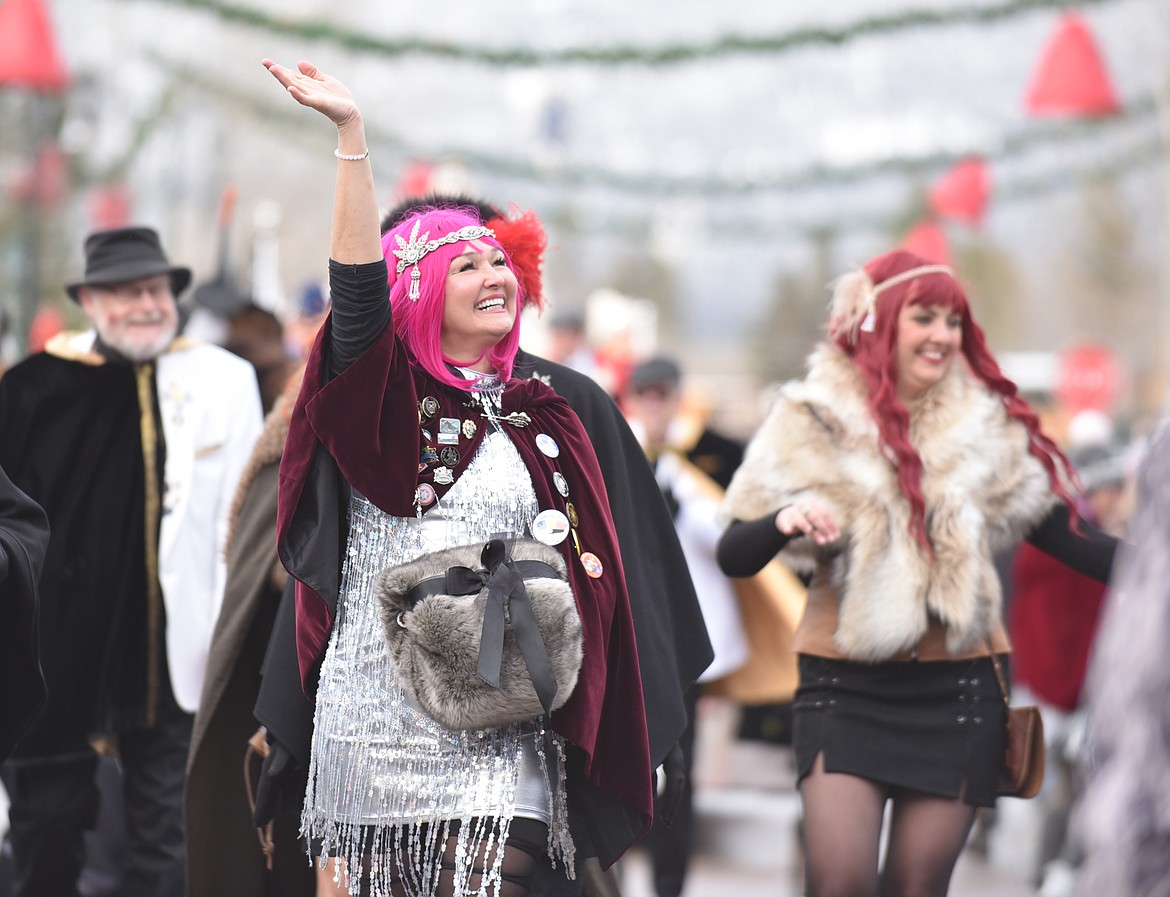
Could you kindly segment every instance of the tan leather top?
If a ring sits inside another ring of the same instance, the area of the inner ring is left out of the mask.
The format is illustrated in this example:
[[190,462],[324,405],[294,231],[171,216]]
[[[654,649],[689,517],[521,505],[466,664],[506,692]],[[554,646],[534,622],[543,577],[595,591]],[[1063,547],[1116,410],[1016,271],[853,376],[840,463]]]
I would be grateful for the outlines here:
[[[836,590],[822,569],[815,576],[809,588],[807,606],[795,634],[794,647],[795,652],[829,658],[849,660],[836,646],[833,637],[837,627],[839,599]],[[988,646],[985,641],[960,654],[952,654],[947,650],[945,629],[942,622],[932,617],[927,631],[914,650],[893,656],[890,660],[942,661],[965,659],[988,655]],[[998,653],[1010,652],[1011,645],[1002,623],[998,623],[990,634],[991,649]]]

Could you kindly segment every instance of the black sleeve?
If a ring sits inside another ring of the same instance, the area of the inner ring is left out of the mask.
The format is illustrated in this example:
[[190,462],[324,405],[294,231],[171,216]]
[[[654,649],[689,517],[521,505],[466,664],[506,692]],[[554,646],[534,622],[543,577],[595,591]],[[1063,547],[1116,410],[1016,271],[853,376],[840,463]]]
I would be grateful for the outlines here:
[[358,265],[338,263],[329,259],[329,274],[331,313],[329,376],[334,377],[341,373],[372,345],[391,320],[386,260]]
[[289,750],[301,770],[307,772],[309,765],[315,705],[303,692],[296,643],[295,580],[290,576],[282,595],[263,662],[254,715],[258,722],[266,727],[271,740],[278,742]]
[[1077,521],[1080,534],[1070,529],[1070,510],[1062,501],[1025,537],[1028,542],[1075,571],[1102,583],[1109,581],[1118,540],[1096,528],[1081,518]]
[[755,575],[780,551],[795,537],[784,534],[775,527],[776,510],[755,520],[749,521],[734,520],[722,536],[717,547],[716,557],[722,572],[729,577],[745,578]]

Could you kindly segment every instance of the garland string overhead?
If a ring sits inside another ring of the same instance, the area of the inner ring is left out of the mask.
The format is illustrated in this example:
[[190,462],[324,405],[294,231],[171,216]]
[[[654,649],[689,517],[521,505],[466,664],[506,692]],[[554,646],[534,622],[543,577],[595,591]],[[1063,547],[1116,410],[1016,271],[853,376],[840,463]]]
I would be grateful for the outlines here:
[[660,47],[620,45],[550,49],[530,48],[492,49],[418,37],[384,39],[319,21],[295,21],[271,16],[259,10],[216,0],[154,0],[154,2],[209,12],[225,20],[263,29],[286,37],[328,42],[353,50],[386,57],[416,55],[463,60],[487,65],[521,67],[580,64],[664,66],[743,55],[775,56],[813,46],[838,46],[859,38],[889,34],[915,28],[992,23],[1043,10],[1092,7],[1116,0],[1011,0],[990,4],[968,4],[946,9],[919,9],[867,17],[838,27],[803,27],[762,36],[724,35],[706,42],[669,44]]
[[[285,123],[299,137],[304,137],[298,116],[278,110],[250,95],[152,54],[151,60],[169,73],[172,79],[150,115],[136,127],[136,138],[117,163],[87,180],[95,184],[127,170],[152,132],[172,110],[177,90],[195,85],[218,94],[224,101],[238,103],[272,121]],[[1087,178],[1112,178],[1161,161],[1165,153],[1162,139],[1158,135],[1135,144],[1105,162],[1083,168],[1046,171],[1044,175],[1011,180],[996,189],[997,204],[1021,201],[1069,188]],[[495,157],[473,158],[463,155],[460,161],[491,174],[527,180],[542,180],[556,187],[569,188],[584,182],[643,192],[698,192],[676,182],[674,191],[659,191],[639,179],[604,171],[560,172],[557,177],[520,163],[494,165]],[[896,220],[888,214],[850,213],[843,217],[778,221],[768,225],[775,231],[809,236],[835,230],[890,230]],[[1070,139],[1085,131],[1074,123],[1044,130],[1045,140],[1036,135],[1005,141],[999,152],[987,155],[988,160],[1009,158],[1033,145]],[[859,179],[884,174],[910,174],[925,168],[924,160],[894,159],[844,172]],[[800,184],[801,174],[793,174],[787,187],[755,184],[755,189],[710,191],[716,193],[759,193],[774,189],[796,189],[824,184],[819,169],[804,173],[808,180]],[[758,223],[746,224],[741,220],[721,223],[712,230],[718,239],[741,240],[758,232]],[[369,130],[369,139],[403,157],[413,155],[413,150],[392,134]],[[1127,110],[1129,117],[1139,112],[1146,117],[1155,107],[1153,97],[1132,103]],[[616,233],[622,225],[612,223],[605,230]],[[598,180],[590,181],[590,174],[599,175]]]
[[[398,156],[404,160],[425,158],[432,163],[450,159],[482,173],[528,181],[538,181],[563,187],[595,186],[645,195],[737,196],[783,191],[791,192],[861,182],[884,176],[909,176],[941,170],[976,153],[991,161],[1019,156],[1033,148],[1061,144],[1153,119],[1158,107],[1154,95],[1134,97],[1117,117],[1097,122],[1070,121],[1036,125],[1003,136],[994,150],[977,148],[961,151],[942,151],[923,156],[883,158],[842,169],[815,164],[797,170],[746,175],[663,175],[652,172],[626,172],[600,166],[565,165],[552,169],[521,159],[458,148],[425,147],[413,144],[392,131],[367,121],[367,139],[381,148],[383,155]],[[296,118],[225,82],[212,79],[194,69],[176,64],[156,54],[148,56],[172,77],[172,87],[195,85],[230,102],[242,104],[268,119],[291,122]]]

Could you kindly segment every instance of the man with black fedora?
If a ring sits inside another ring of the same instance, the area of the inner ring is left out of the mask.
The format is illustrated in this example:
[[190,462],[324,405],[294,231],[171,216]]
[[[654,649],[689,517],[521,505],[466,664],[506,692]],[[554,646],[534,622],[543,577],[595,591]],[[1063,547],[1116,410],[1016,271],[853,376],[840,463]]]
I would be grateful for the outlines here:
[[84,858],[84,831],[94,824],[99,800],[94,778],[100,751],[118,755],[124,781],[127,863],[120,894],[162,897],[184,893],[182,795],[192,716],[199,699],[210,638],[222,598],[225,571],[222,553],[234,488],[260,429],[261,411],[255,375],[250,364],[216,346],[198,344],[178,335],[177,295],[191,283],[190,269],[170,264],[154,229],[129,227],[94,232],[86,239],[84,275],[65,287],[92,325],[86,332],[60,334],[0,379],[0,463],[18,487],[43,506],[52,530],[41,580],[40,655],[49,696],[44,711],[17,744],[3,771],[9,797],[15,895],[74,895]]

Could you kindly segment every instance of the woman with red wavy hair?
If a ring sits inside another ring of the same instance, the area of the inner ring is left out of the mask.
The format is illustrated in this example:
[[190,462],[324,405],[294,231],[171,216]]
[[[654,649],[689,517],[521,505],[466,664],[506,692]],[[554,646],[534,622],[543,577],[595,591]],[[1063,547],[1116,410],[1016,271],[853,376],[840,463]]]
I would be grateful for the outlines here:
[[[807,608],[795,638],[801,679],[794,706],[794,741],[803,811],[808,897],[942,897],[979,806],[994,805],[1005,742],[1005,711],[990,654],[1009,653],[993,552],[1023,538],[1097,580],[1107,581],[1116,542],[1073,517],[1075,480],[1067,461],[993,357],[953,271],[902,250],[881,255],[836,283],[825,340],[811,353],[806,377],[783,386],[727,492],[725,510],[732,521],[719,546],[720,563],[728,576],[750,576],[776,555],[811,577]],[[885,865],[878,861],[886,804],[891,810]]]

